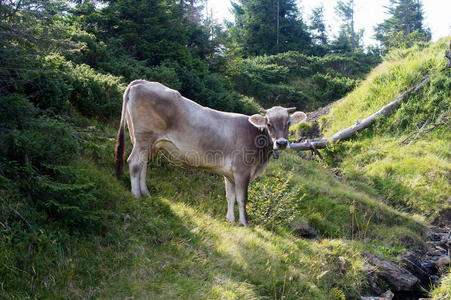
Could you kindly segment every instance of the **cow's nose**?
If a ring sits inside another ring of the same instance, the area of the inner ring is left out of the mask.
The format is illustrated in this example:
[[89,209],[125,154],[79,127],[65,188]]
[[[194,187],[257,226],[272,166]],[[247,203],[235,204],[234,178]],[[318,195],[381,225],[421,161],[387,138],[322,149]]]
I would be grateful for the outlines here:
[[276,144],[278,147],[279,148],[286,148],[286,147],[288,143],[289,142],[285,139],[278,139],[277,141],[276,139]]

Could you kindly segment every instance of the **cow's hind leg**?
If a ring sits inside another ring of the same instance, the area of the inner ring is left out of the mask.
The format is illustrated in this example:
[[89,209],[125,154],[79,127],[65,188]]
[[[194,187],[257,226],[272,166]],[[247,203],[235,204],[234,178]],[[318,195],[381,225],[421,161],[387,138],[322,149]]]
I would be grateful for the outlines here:
[[132,152],[127,160],[129,165],[131,185],[132,192],[135,196],[139,198],[143,195],[148,194],[145,179],[147,167],[148,153],[148,144],[139,143],[136,139]]
[[235,184],[225,177],[224,176],[225,182],[226,194],[228,205],[226,220],[233,224],[235,223],[234,206],[236,201],[235,188]]
[[140,184],[140,189],[141,195],[146,195],[150,197],[150,193],[147,187],[146,180],[147,170],[147,166],[149,154],[148,148],[145,148],[140,154],[142,157],[142,166],[139,180]]

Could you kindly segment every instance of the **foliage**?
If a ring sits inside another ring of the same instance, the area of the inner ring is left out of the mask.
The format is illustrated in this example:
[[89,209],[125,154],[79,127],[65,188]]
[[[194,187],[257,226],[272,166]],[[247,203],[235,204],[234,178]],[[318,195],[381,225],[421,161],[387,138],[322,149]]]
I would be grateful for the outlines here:
[[260,56],[239,61],[234,61],[229,70],[229,76],[233,78],[235,89],[247,96],[254,97],[256,101],[265,107],[276,105],[295,106],[301,109],[310,109],[327,104],[343,96],[353,88],[369,69],[380,61],[377,56],[362,54],[341,55],[335,54],[322,57],[308,56],[292,51],[270,56]]
[[305,195],[302,190],[302,186],[290,187],[290,180],[293,175],[288,172],[280,170],[277,172],[273,172],[270,176],[266,176],[262,179],[252,183],[249,188],[249,199],[248,212],[252,221],[271,229],[277,228],[281,225],[287,225],[298,216],[300,216],[300,203]]
[[431,38],[430,30],[423,25],[424,14],[421,1],[407,0],[390,0],[390,4],[387,9],[387,13],[391,16],[375,27],[376,35],[376,39],[379,40],[386,49],[402,47],[408,47],[412,46],[412,43],[422,41],[429,41]]
[[432,299],[436,299],[438,300],[445,299],[449,299],[451,296],[451,270],[448,270],[448,274],[444,275],[444,276],[440,281],[439,285],[432,290],[431,295]]
[[324,19],[324,6],[322,3],[321,5],[312,9],[312,14],[310,20],[310,29],[312,32],[312,41],[315,43],[324,47],[328,44],[328,39],[326,27]]
[[358,49],[362,50],[363,45],[361,45],[363,34],[363,30],[356,31],[354,25],[354,17],[355,13],[354,4],[354,0],[349,0],[345,2],[343,1],[338,1],[335,10],[337,15],[342,19],[343,23],[337,39],[333,41],[331,49],[335,51],[342,51],[344,52],[349,51],[354,53]]
[[294,0],[280,0],[276,1],[262,0],[245,0],[232,3],[232,12],[234,13],[235,23],[230,26],[231,38],[240,48],[241,52],[246,56],[273,54],[289,51],[310,52],[311,38],[301,17]]

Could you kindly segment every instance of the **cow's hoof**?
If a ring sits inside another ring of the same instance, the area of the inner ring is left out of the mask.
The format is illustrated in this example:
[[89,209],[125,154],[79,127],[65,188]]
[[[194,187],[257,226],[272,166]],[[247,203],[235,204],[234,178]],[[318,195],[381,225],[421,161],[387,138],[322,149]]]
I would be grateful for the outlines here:
[[248,222],[240,222],[240,226],[244,227],[248,227]]
[[225,219],[226,223],[227,222],[231,224],[231,225],[235,225],[235,220],[233,219],[231,219],[227,217]]

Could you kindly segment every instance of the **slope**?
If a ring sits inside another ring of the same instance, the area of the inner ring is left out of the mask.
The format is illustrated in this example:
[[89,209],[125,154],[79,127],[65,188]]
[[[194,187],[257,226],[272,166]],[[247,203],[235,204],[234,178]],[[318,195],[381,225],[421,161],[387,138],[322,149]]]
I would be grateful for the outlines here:
[[397,96],[404,90],[413,85],[428,72],[432,75],[431,83],[423,91],[412,96],[390,117],[379,120],[375,125],[359,134],[349,141],[343,142],[331,151],[331,165],[339,168],[346,178],[357,184],[370,184],[383,196],[384,202],[399,209],[419,213],[432,218],[436,217],[439,212],[451,207],[449,181],[451,170],[451,137],[449,129],[451,85],[450,71],[436,72],[444,66],[443,55],[449,44],[450,38],[445,38],[435,43],[418,45],[413,48],[393,51],[386,58],[384,62],[371,72],[366,81],[338,103],[332,106],[330,113],[323,119],[325,135],[330,136],[334,133],[351,125],[355,122],[370,115]]

